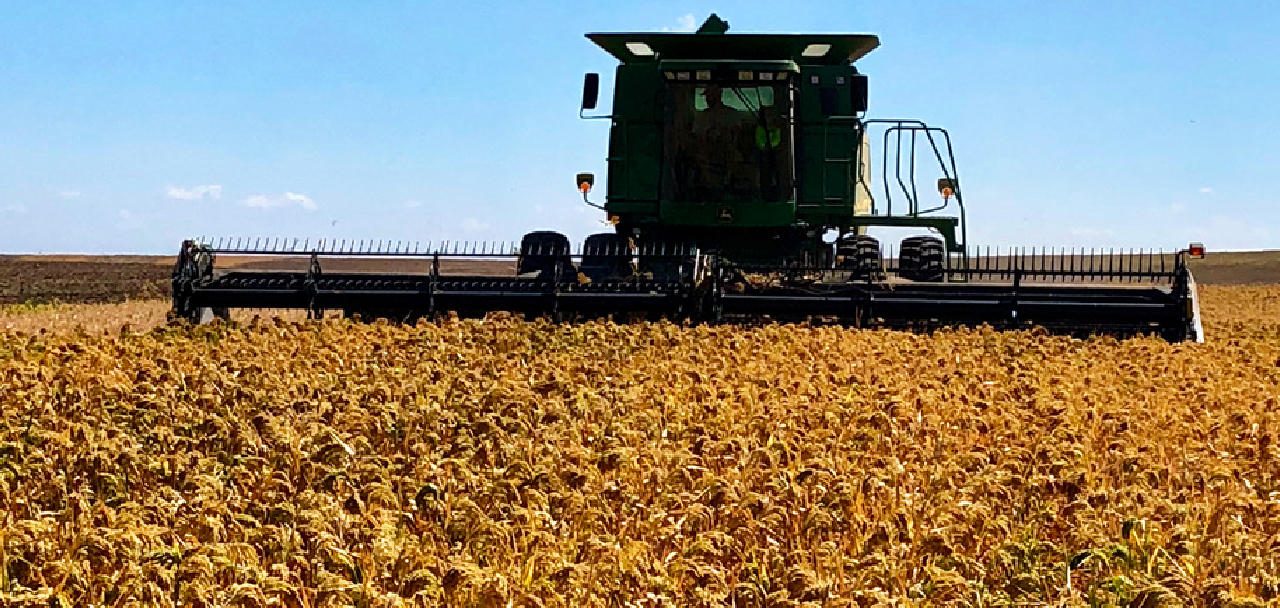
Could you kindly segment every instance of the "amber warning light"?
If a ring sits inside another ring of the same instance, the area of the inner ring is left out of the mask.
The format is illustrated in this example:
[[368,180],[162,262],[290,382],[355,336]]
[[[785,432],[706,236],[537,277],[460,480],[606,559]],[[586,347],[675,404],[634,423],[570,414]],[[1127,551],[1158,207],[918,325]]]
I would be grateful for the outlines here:
[[584,196],[590,191],[594,183],[594,175],[590,173],[579,173],[576,177],[578,188]]
[[1203,258],[1205,255],[1205,247],[1202,243],[1194,242],[1189,245],[1187,251],[1188,255],[1194,258]]
[[939,193],[943,196],[944,201],[949,201],[954,194],[956,189],[956,180],[953,178],[944,178],[946,177],[938,179],[937,185]]

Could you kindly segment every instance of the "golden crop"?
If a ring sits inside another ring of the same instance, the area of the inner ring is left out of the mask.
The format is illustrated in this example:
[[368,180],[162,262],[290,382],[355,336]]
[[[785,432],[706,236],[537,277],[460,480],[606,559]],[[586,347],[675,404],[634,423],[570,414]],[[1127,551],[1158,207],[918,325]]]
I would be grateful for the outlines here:
[[0,605],[79,606],[599,606],[1134,605],[1259,606],[1280,604],[1280,423],[1280,287],[1211,287],[1203,290],[1210,343],[1188,344],[968,330],[919,335],[822,327],[681,327],[670,324],[552,324],[501,319],[401,326],[270,320],[230,326],[0,333]]

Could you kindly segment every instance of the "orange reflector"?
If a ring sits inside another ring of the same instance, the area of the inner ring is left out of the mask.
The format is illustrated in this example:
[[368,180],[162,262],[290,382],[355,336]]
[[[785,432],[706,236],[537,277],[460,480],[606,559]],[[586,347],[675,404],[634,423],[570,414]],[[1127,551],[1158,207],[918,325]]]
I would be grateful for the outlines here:
[[585,181],[579,183],[579,190],[584,194],[588,193],[591,188],[591,184]]
[[945,187],[941,189],[941,193],[945,199],[943,200],[948,200],[953,194],[953,189],[949,187]]
[[1205,254],[1205,246],[1201,243],[1191,243],[1188,248],[1188,254],[1192,257],[1199,258],[1203,258]]

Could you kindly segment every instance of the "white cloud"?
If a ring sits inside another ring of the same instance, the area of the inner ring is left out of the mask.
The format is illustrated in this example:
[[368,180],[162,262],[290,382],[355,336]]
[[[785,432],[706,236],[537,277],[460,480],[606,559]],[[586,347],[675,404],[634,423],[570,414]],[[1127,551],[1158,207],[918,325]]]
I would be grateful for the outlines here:
[[79,199],[83,195],[80,191],[72,189],[65,189],[57,192],[57,196],[62,199],[67,200]]
[[1203,187],[1198,190],[1202,194],[1209,194],[1213,193],[1213,189],[1210,187]]
[[421,206],[420,202],[415,200],[411,200],[403,203],[403,207],[411,209],[416,208]]
[[316,205],[312,199],[305,195],[288,192],[284,195],[287,200],[308,210],[316,210]]
[[695,32],[698,26],[696,17],[692,13],[681,16],[677,19],[677,23],[674,27],[670,26],[663,27],[661,31],[668,32]]
[[27,207],[22,204],[10,204],[0,208],[0,212],[11,214],[25,214],[27,211]]
[[129,209],[120,209],[117,213],[117,221],[115,225],[116,229],[121,230],[132,230],[145,227],[145,223],[142,218],[138,218]]
[[305,195],[291,192],[286,192],[281,195],[271,195],[260,194],[250,196],[242,201],[243,205],[248,207],[266,209],[294,206],[298,206],[309,211],[317,210],[317,204],[309,197]]
[[166,187],[166,197],[171,199],[180,200],[204,200],[206,197],[212,200],[217,200],[221,198],[222,188],[220,185],[199,185],[188,189],[171,186]]
[[490,228],[490,224],[479,220],[473,217],[467,217],[462,223],[463,230],[467,232],[480,232]]

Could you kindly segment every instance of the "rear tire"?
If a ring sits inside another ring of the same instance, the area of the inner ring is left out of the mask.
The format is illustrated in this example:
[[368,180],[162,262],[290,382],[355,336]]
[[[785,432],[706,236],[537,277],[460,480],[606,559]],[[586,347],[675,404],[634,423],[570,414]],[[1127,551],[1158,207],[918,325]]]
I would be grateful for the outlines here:
[[903,278],[918,282],[939,282],[944,279],[945,269],[945,248],[941,239],[929,236],[913,236],[902,240],[899,252],[899,275]]
[[610,233],[600,233],[589,236],[584,243],[582,260],[579,268],[582,273],[593,281],[602,281],[628,278],[636,274],[633,263],[634,251],[630,238],[625,235]]

